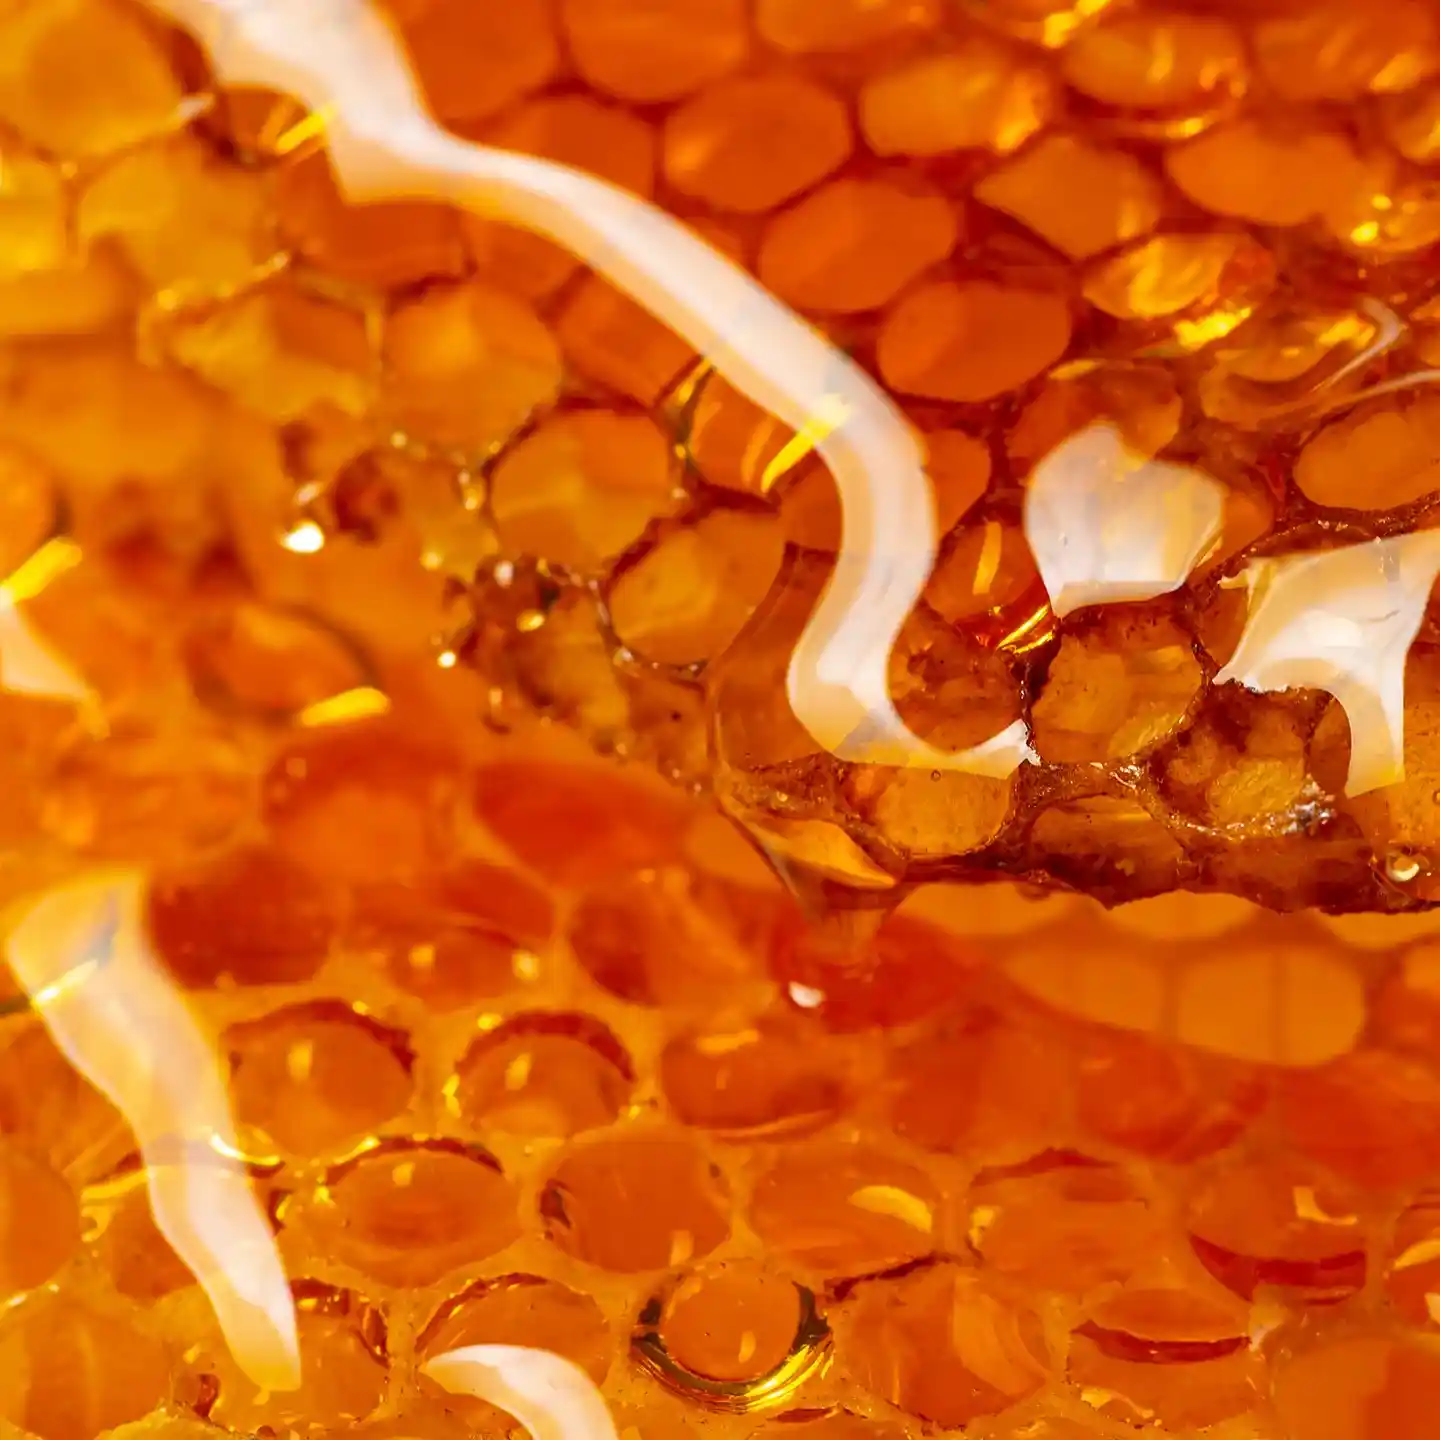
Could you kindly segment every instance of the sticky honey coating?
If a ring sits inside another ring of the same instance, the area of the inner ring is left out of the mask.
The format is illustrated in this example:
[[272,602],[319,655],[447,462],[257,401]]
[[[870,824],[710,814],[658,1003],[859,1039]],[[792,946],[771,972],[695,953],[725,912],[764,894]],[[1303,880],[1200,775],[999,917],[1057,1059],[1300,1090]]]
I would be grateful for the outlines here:
[[[832,341],[834,393],[762,389],[784,420],[749,398],[755,332],[680,320],[641,259],[572,253],[538,236],[533,206],[476,190],[466,211],[419,199],[356,204],[342,198],[445,188],[368,162],[343,96],[328,116],[240,86],[191,126],[184,164],[218,141],[250,182],[248,230],[273,193],[275,225],[225,279],[169,288],[145,330],[166,362],[280,424],[294,497],[290,547],[407,547],[448,592],[428,609],[442,664],[477,670],[494,716],[534,712],[575,727],[603,752],[644,759],[683,784],[708,788],[786,865],[862,886],[1006,869],[1124,899],[1178,886],[1234,890],[1271,904],[1403,909],[1429,900],[1429,826],[1405,823],[1398,868],[1383,835],[1392,818],[1428,794],[1424,708],[1412,700],[1432,659],[1425,565],[1406,587],[1403,624],[1386,624],[1388,549],[1428,523],[1423,247],[1318,224],[1300,195],[1287,208],[1206,190],[1198,158],[1214,149],[1237,176],[1283,143],[1245,117],[1251,82],[1238,23],[1092,16],[1061,64],[1018,23],[907,11],[875,54],[813,39],[796,53],[739,21],[700,80],[641,103],[607,67],[605,45],[667,53],[655,19],[642,45],[620,10],[536,15],[495,41],[498,99],[469,99],[439,58],[459,21],[444,9],[393,12],[426,101],[455,138],[587,171],[633,195],[635,216],[668,209]],[[890,625],[864,597],[913,587],[929,552],[912,523],[911,440],[854,451],[849,355],[890,391],[881,410],[918,440],[942,537],[932,577],[878,672]],[[1162,596],[1202,678],[1173,724],[1130,741],[1106,700],[1145,685],[1126,618]],[[1205,765],[1217,726],[1243,751],[1257,727],[1294,757],[1294,783],[1241,801],[1212,807],[1184,776]],[[1366,557],[1326,633],[1304,624],[1304,586],[1235,593],[1254,567],[1335,548]],[[1154,819],[1154,864],[1074,865],[1043,837],[1125,804]],[[155,162],[143,143],[95,185],[94,233],[123,248],[114,206]],[[1105,764],[1079,768],[1034,742],[1067,706]],[[966,110],[924,88],[947,64],[995,78],[996,94]],[[238,358],[252,344],[278,359],[304,329],[325,351],[258,384]],[[1173,57],[1175,94],[1120,60],[1130,44]],[[984,456],[981,490],[949,497],[949,454]],[[1355,168],[1299,164],[1374,189],[1376,160],[1351,140]],[[289,585],[345,623],[313,570]],[[782,156],[750,134],[772,110],[789,140]],[[1263,858],[1280,833],[1297,862],[1281,880]],[[1181,103],[1180,44],[1195,46],[1192,100]],[[654,274],[683,272],[655,230]],[[587,38],[567,63],[561,41],[576,24]],[[1384,473],[1374,486],[1352,479],[1358,463]],[[1383,261],[1383,300],[1364,277]],[[324,66],[295,72],[313,92]],[[246,41],[244,74],[265,69]],[[913,226],[880,221],[902,205]]]
[[[0,1291],[0,1421],[40,1440],[238,1435],[487,1436],[546,1426],[526,1386],[584,1376],[624,1440],[910,1440],[939,1431],[1013,1440],[1260,1434],[1295,1440],[1427,1440],[1433,1429],[1440,1129],[1432,879],[1437,691],[1432,617],[1420,611],[1403,678],[1402,777],[1353,794],[1347,715],[1320,689],[1257,694],[1216,674],[1252,669],[1257,564],[1296,555],[1422,536],[1430,513],[1425,188],[1430,12],[1130,7],[621,0],[391,5],[436,115],[459,136],[589,169],[676,214],[877,377],[921,443],[944,541],[889,660],[888,693],[910,731],[951,752],[1009,734],[1034,760],[978,775],[835,761],[790,713],[785,677],[844,537],[817,445],[835,415],[787,428],[579,257],[502,222],[411,197],[360,205],[339,193],[323,116],[256,89],[219,88],[193,40],[118,0],[0,3],[0,498],[6,518],[0,893],[18,903],[114,865],[143,875],[146,944],[218,1045],[237,1130],[219,1164],[244,1167],[290,1281],[303,1371],[298,1391],[257,1385],[145,1196],[192,1193],[195,1156],[141,1134],[72,1068],[46,1027],[52,976],[12,977],[0,1019]],[[1027,478],[1097,424],[1124,443],[1128,466],[1186,466],[1223,491],[1219,527],[1178,591],[1069,609],[1027,534]],[[807,900],[843,923],[815,929],[755,849]],[[514,1397],[458,1394],[488,1370]]]

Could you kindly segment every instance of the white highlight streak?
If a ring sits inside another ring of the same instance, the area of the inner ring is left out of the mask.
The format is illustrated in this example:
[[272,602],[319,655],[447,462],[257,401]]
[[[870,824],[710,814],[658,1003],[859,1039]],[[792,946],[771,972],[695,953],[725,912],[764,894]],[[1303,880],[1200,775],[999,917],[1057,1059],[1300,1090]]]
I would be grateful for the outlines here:
[[617,1431],[604,1400],[590,1378],[580,1367],[556,1354],[542,1350],[506,1345],[478,1345],[451,1351],[434,1358],[423,1367],[424,1373],[448,1390],[481,1398],[517,1417],[536,1440],[618,1440]]
[[[663,212],[604,182],[564,166],[458,140],[429,118],[396,36],[368,0],[149,0],[204,43],[223,82],[264,86],[292,95],[326,120],[330,156],[340,185],[351,199],[441,198],[480,215],[517,225],[562,244],[668,324],[748,397],[798,432],[811,429],[816,415],[843,414],[844,422],[816,442],[835,479],[842,509],[844,542],[835,571],[791,658],[786,687],[794,714],[816,741],[838,757],[933,768],[970,770],[972,753],[935,750],[910,731],[890,701],[887,672],[889,654],[934,565],[936,546],[934,505],[917,440],[900,412],[865,373],[723,256]],[[980,761],[992,774],[996,756],[987,752]]]
[[257,1384],[270,1389],[294,1389],[300,1384],[300,1362],[292,1299],[272,1233],[240,1164],[209,1153],[198,1163],[185,1159],[184,1143],[217,1140],[232,1151],[238,1149],[218,1056],[174,983],[147,951],[141,918],[145,877],[134,871],[82,875],[25,903],[9,930],[5,957],[62,1052],[120,1111],[139,1139],[156,1224],[204,1289],[235,1360]]
[[1440,531],[1426,531],[1319,553],[1254,562],[1244,574],[1251,591],[1251,611],[1234,656],[1216,678],[1217,683],[1236,682],[1258,692],[1307,687],[1327,691],[1344,707],[1351,731],[1351,757],[1346,789],[1351,796],[1396,783],[1404,778],[1404,684],[1406,660],[1440,569]]
[[1182,586],[1195,565],[1222,530],[1224,493],[1217,481],[1193,468],[1127,454],[1120,432],[1110,424],[1096,424],[1063,441],[1037,465],[1027,484],[1024,520],[1026,537],[1058,618],[1083,607],[1114,601],[1141,601],[1172,592]]

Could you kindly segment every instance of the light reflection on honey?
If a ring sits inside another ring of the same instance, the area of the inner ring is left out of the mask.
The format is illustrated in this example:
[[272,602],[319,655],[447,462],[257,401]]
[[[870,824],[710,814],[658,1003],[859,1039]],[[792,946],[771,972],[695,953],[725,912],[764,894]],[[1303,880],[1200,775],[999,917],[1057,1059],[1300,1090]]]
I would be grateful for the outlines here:
[[[0,599],[0,855],[11,961],[0,1028],[0,1417],[43,1440],[195,1434],[532,1435],[894,1440],[963,1427],[986,1440],[1112,1440],[1122,1435],[1428,1440],[1434,1404],[1440,1111],[1434,899],[1433,316],[1435,19],[1426,5],[1172,8],[926,0],[389,1],[453,165],[484,153],[520,194],[567,165],[603,180],[583,238],[568,207],[463,214],[378,171],[373,205],[339,192],[382,153],[355,119],[388,98],[345,5],[289,12],[271,39],[314,112],[265,90],[264,55],[220,86],[195,45],[124,0],[0,5]],[[896,608],[816,611],[885,570]],[[174,12],[224,50],[202,3]]]

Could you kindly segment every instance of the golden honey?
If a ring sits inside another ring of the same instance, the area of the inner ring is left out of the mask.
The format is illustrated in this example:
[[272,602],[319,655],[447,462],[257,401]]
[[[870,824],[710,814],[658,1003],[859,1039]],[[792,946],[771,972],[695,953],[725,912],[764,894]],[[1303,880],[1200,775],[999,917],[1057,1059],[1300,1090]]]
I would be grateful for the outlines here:
[[[285,45],[360,35],[362,0],[289,5],[243,75],[213,7],[109,0],[0,0],[0,888],[7,906],[0,1059],[0,1429],[20,1440],[327,1436],[663,1440],[1124,1440],[1430,1440],[1440,1398],[1440,773],[1434,576],[1440,12],[1426,0],[1164,4],[1151,0],[385,0],[380,11],[446,141],[603,182],[610,248],[556,243],[598,219],[536,218],[402,177],[358,194],[358,71],[332,107],[266,80]],[[853,734],[821,733],[840,693],[816,619],[859,571],[920,560],[880,697]],[[676,235],[701,238],[710,281],[756,280],[771,303],[696,338],[721,293],[686,295]]]

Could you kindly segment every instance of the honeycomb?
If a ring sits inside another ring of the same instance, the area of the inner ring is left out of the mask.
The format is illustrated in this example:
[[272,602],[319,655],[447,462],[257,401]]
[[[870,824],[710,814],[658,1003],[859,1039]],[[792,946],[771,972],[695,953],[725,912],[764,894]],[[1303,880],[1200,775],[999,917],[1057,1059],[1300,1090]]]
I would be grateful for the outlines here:
[[[1285,0],[1168,8],[1143,0],[385,0],[433,112],[454,137],[593,174],[679,220],[878,383],[921,447],[940,546],[889,662],[888,695],[912,736],[972,768],[837,758],[793,705],[792,657],[854,542],[825,461],[844,412],[787,424],[747,392],[723,343],[702,355],[584,253],[420,193],[347,199],[342,116],[223,69],[190,2],[0,0],[0,768],[6,957],[0,1013],[0,1433],[42,1440],[326,1436],[662,1440],[1124,1440],[1430,1440],[1440,1399],[1440,917],[1434,911],[1437,655],[1431,545],[1440,13],[1430,4]],[[1064,499],[1072,457],[1126,480],[1121,516],[1160,546],[1171,588],[1126,600],[1062,566],[1034,514]],[[516,1368],[471,1395],[452,1357],[478,1345],[566,1361],[576,1408],[545,1412]],[[238,1316],[274,1273],[300,1349],[299,1386],[273,1384]],[[1286,670],[1258,651],[1293,593],[1333,623]],[[1404,720],[1397,755],[1366,750],[1361,722],[1376,695]],[[316,0],[283,7],[282,37],[363,11]],[[1371,614],[1373,556],[1394,594]]]

